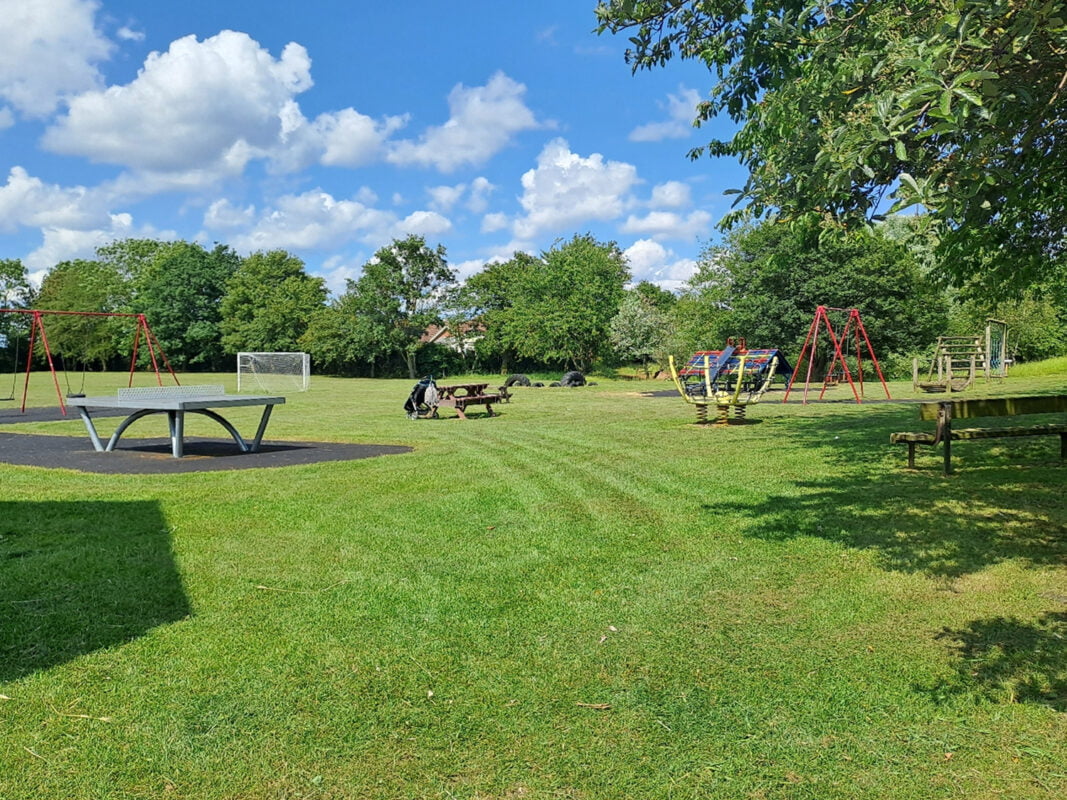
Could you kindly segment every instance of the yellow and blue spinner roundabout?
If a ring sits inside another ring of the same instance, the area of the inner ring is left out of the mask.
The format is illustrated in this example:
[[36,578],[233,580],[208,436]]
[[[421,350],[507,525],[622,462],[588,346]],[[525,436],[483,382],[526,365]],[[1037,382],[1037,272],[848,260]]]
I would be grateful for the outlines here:
[[716,410],[715,423],[726,424],[730,423],[730,408],[734,410],[733,423],[744,422],[747,406],[758,402],[771,385],[776,374],[789,375],[793,371],[779,349],[746,349],[745,339],[730,339],[722,350],[700,351],[693,354],[682,369],[677,369],[672,355],[669,360],[672,378],[682,398],[688,403],[696,407],[698,424],[709,422],[708,408],[714,406]]

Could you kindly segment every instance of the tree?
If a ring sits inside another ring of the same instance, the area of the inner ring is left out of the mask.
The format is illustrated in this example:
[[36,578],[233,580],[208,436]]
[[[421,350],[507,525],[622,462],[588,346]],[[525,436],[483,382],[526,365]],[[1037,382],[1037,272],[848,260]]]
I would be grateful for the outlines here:
[[134,283],[140,278],[141,273],[151,265],[159,253],[169,247],[172,243],[160,240],[128,238],[111,242],[96,249],[97,260],[113,268],[124,280]]
[[300,339],[300,347],[310,353],[312,359],[320,370],[337,374],[353,375],[360,372],[359,365],[364,364],[368,365],[370,377],[374,377],[379,360],[391,353],[386,329],[376,326],[369,315],[361,313],[356,299],[350,292],[314,313],[307,330]]
[[522,315],[520,309],[527,301],[527,286],[533,282],[533,274],[544,266],[539,258],[524,252],[516,252],[509,261],[492,263],[471,277],[449,297],[454,323],[463,322],[482,331],[482,337],[474,344],[479,357],[499,359],[502,372],[509,373],[517,354],[511,323],[513,316]]
[[631,291],[653,307],[662,312],[669,312],[677,301],[677,295],[646,280],[635,285]]
[[859,309],[876,354],[910,353],[931,343],[947,324],[947,303],[937,287],[924,277],[907,248],[874,232],[859,230],[844,238],[820,239],[817,227],[790,226],[769,221],[752,228],[739,229],[730,235],[724,247],[710,249],[703,257],[714,262],[721,277],[723,302],[730,310],[718,334],[744,337],[750,347],[778,347],[798,354],[818,305]]
[[[39,309],[88,312],[125,313],[131,299],[132,287],[113,266],[97,261],[78,259],[59,263],[44,276],[35,304]],[[128,350],[132,327],[130,320],[108,317],[48,315],[45,323],[50,349],[62,357],[64,366],[71,366],[76,363],[84,367],[95,362],[105,369],[109,360]]]
[[670,312],[675,338],[670,349],[674,355],[688,357],[693,351],[719,349],[732,333],[729,323],[730,312],[727,301],[730,284],[730,276],[720,263],[723,252],[710,247],[705,252],[694,273],[680,293]]
[[589,233],[558,244],[541,256],[539,264],[528,263],[515,275],[517,295],[506,319],[506,328],[503,335],[509,346],[520,355],[551,363],[560,363],[585,372],[608,347],[608,325],[618,311],[629,274],[625,257],[615,242],[599,243]]
[[241,258],[226,246],[218,245],[210,252],[198,244],[178,241],[150,248],[145,259],[133,270],[136,293],[132,305],[134,310],[145,315],[164,352],[174,366],[218,370],[223,366],[222,323],[221,303],[229,280],[241,264]]
[[299,258],[281,250],[255,252],[244,259],[229,279],[221,304],[222,347],[225,353],[232,354],[242,351],[283,352],[296,351],[301,337],[306,330],[314,313],[323,307],[327,294],[323,279],[306,274],[303,263]]
[[717,80],[708,99],[696,109],[698,123],[724,114],[740,126],[731,140],[714,140],[690,153],[735,156],[750,170],[737,202],[744,205],[722,220],[725,228],[772,213],[787,221],[814,214],[826,223],[854,227],[877,216],[888,194],[899,208],[921,205],[940,226],[942,263],[959,281],[981,274],[1002,289],[1021,289],[1041,276],[1064,253],[1067,230],[1067,195],[1061,188],[1067,169],[1067,86],[1063,66],[1067,43],[1067,18],[1060,3],[1017,0],[941,0],[924,4],[900,0],[843,0],[755,3],[712,0],[601,0],[596,9],[601,33],[627,31],[631,36],[626,58],[634,70],[662,66],[675,57],[702,60]]
[[33,295],[31,286],[28,279],[25,267],[19,259],[0,259],[0,307],[9,308],[24,308],[28,306]]
[[626,294],[616,315],[612,319],[609,326],[610,341],[617,355],[624,360],[640,360],[647,378],[649,374],[649,361],[666,352],[671,331],[669,317],[636,288]]
[[359,279],[348,283],[348,304],[363,330],[358,338],[372,349],[367,353],[373,357],[390,352],[401,354],[404,358],[410,379],[416,378],[416,355],[421,345],[421,338],[429,325],[441,323],[444,296],[455,280],[455,273],[447,266],[445,247],[430,248],[421,236],[411,235],[378,250],[374,257],[363,267],[363,273]]
[[[28,280],[25,268],[19,259],[0,259],[0,308],[14,308],[19,309],[29,307],[33,297],[32,288]],[[4,337],[0,351],[0,367],[7,369],[13,364],[17,347],[16,340],[26,337],[28,326],[26,314],[0,314],[0,336]],[[0,386],[0,391],[5,391],[4,387]]]

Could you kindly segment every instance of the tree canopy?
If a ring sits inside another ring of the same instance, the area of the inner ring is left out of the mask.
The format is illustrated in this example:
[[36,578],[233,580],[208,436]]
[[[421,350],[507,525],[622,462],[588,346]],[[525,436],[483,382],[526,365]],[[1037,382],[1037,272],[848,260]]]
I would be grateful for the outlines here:
[[876,217],[889,196],[897,209],[920,205],[940,227],[942,264],[960,280],[981,274],[998,287],[1023,288],[1063,255],[1067,221],[1067,149],[1061,146],[1067,131],[1067,17],[1061,3],[1024,0],[856,0],[741,2],[734,0],[600,0],[596,10],[600,31],[630,33],[627,59],[634,70],[659,67],[676,57],[703,61],[717,82],[696,111],[698,124],[723,114],[741,126],[731,140],[714,140],[690,153],[735,156],[750,170],[735,211],[722,220],[725,227],[774,212],[783,220],[813,214],[828,222],[853,226]]
[[508,262],[493,264],[469,280],[464,294],[471,316],[485,325],[488,345],[506,356],[512,354],[546,363],[563,364],[584,371],[608,348],[608,325],[618,311],[629,274],[625,257],[614,242],[600,243],[587,233],[559,243],[539,257],[518,253]]
[[323,306],[327,295],[323,279],[307,275],[302,260],[284,251],[254,252],[244,259],[230,278],[221,305],[222,346],[228,354],[243,351],[296,351],[301,337],[314,313]]
[[169,360],[176,367],[194,366],[217,369],[223,365],[224,359],[221,336],[222,311],[221,306],[228,282],[240,266],[241,258],[226,246],[219,245],[209,252],[198,244],[179,241],[166,243],[154,248],[144,248],[145,258],[132,272],[136,276],[133,281],[136,290],[133,305],[137,312],[144,313]]
[[368,361],[389,353],[403,354],[411,378],[416,378],[416,354],[420,346],[420,340],[429,325],[441,323],[444,296],[455,280],[455,273],[447,266],[445,247],[430,248],[422,236],[410,235],[378,250],[375,255],[363,268],[363,273],[359,279],[348,283],[348,289],[339,306],[340,311],[347,310],[351,325],[348,337],[353,347],[362,349]]

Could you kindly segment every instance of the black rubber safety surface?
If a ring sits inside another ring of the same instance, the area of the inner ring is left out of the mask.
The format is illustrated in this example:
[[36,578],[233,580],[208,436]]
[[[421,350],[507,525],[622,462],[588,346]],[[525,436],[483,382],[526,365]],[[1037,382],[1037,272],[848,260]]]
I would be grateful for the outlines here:
[[[411,452],[413,448],[405,446],[319,442],[264,442],[257,453],[241,453],[232,439],[186,437],[183,444],[184,456],[180,459],[172,458],[170,438],[122,438],[117,449],[111,452],[95,452],[87,434],[76,436],[59,436],[0,432],[0,463],[111,474],[163,474],[278,467],[334,461],[345,461]],[[16,408],[0,408],[0,425],[36,421],[78,420],[77,412],[64,417],[58,407],[29,409],[24,413]],[[124,411],[106,411],[94,411],[93,417],[126,415]]]
[[113,452],[96,452],[87,436],[79,437],[0,433],[0,463],[111,474],[173,474],[193,472],[281,467],[335,461],[346,461],[411,452],[413,448],[405,446],[332,443],[322,442],[264,442],[257,453],[241,453],[232,440],[187,437],[184,442],[184,456],[178,460],[172,456],[170,439],[165,438],[145,439],[123,438]]

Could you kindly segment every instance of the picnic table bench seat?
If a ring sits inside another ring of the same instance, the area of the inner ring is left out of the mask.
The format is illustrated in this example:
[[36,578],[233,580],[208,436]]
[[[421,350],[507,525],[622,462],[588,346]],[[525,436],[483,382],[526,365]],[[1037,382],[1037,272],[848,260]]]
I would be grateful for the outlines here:
[[920,403],[920,420],[937,422],[934,431],[898,432],[890,434],[890,443],[908,444],[908,468],[915,468],[915,447],[920,444],[933,447],[943,443],[944,457],[944,475],[951,475],[951,442],[956,441],[1050,435],[1059,435],[1061,440],[1060,457],[1067,460],[1067,418],[1062,422],[1042,423],[1025,426],[953,428],[953,420],[961,419],[1000,418],[1039,414],[1055,414],[1067,412],[1067,395],[1037,396],[938,401]]

